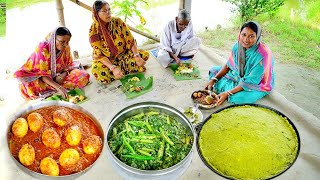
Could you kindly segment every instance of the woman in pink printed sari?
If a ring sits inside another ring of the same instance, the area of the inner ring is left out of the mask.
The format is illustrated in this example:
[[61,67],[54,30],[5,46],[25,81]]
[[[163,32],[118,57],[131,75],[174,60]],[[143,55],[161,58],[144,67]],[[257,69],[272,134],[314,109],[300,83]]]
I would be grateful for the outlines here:
[[53,92],[57,91],[63,98],[67,98],[67,89],[81,88],[87,85],[89,81],[89,74],[83,70],[78,69],[73,67],[73,60],[70,51],[69,43],[71,36],[70,31],[65,27],[58,27],[52,32],[47,36],[45,41],[39,43],[34,53],[33,52],[26,62],[19,70],[14,73],[14,77],[18,79],[20,83],[19,87],[23,97],[27,99],[35,99],[41,97],[49,92]]

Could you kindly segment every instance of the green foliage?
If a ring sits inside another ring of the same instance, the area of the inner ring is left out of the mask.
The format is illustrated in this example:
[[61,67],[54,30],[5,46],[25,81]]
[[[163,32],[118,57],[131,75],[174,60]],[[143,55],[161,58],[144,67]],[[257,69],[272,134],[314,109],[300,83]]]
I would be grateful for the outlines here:
[[271,15],[273,15],[276,13],[280,6],[281,6],[284,4],[284,0],[222,0],[228,2],[229,2],[237,6],[238,7],[234,10],[239,12],[241,17],[242,21],[246,21],[252,19],[257,16],[261,14],[267,13]]
[[[142,30],[142,31],[146,31],[147,30],[143,27],[146,23],[146,21],[138,7],[140,7],[144,5],[148,5],[148,2],[144,0],[118,0],[116,1],[111,2],[111,8],[116,16],[122,18],[126,23],[128,19],[129,20],[134,24],[136,28]],[[136,18],[138,17],[140,21],[137,23],[135,20],[134,22],[134,18]]]
[[55,0],[7,0],[7,9],[18,8],[24,8],[31,5],[38,3],[45,2],[50,2]]
[[320,26],[320,10],[319,12],[320,6],[320,1],[316,0],[315,0],[311,2],[306,6],[306,10],[307,14],[306,13],[307,19],[311,24],[318,25],[319,28]]
[[264,22],[266,25],[263,30],[265,35],[264,40],[270,47],[273,51],[276,56],[278,61],[283,62],[291,62],[309,67],[316,69],[320,69],[320,47],[320,30],[307,25],[301,21],[294,21],[287,19],[274,18],[274,19]]
[[144,5],[143,8],[147,10],[149,10],[149,9],[158,7],[167,5],[172,4],[178,2],[175,0],[149,0],[147,5]]
[[[299,21],[294,21],[289,18],[281,18],[278,16],[271,18],[268,16],[261,16],[254,20],[261,24],[262,28],[262,41],[268,45],[272,51],[276,62],[287,63],[292,63],[299,64],[303,66],[318,70],[320,70],[320,29],[314,27],[306,24],[305,22]],[[230,51],[233,45],[236,41],[239,28],[239,24],[237,24],[236,27],[219,29],[211,30],[203,32],[198,33],[198,36],[201,37],[203,44],[212,47]],[[225,54],[229,55],[227,52]]]
[[[5,8],[0,8],[0,37],[5,36],[6,32],[6,10],[5,6],[3,7]],[[1,5],[2,5],[6,5],[3,3],[3,0],[1,0]],[[0,6],[2,7],[4,6]]]

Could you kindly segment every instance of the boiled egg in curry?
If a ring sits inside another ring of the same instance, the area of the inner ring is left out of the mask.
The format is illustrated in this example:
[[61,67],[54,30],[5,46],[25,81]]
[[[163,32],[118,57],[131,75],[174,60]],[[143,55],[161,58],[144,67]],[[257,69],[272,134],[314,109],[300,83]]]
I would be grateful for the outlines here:
[[75,125],[73,126],[72,126],[67,129],[65,134],[67,143],[72,146],[78,145],[81,139],[81,132],[79,127]]
[[42,141],[45,146],[52,148],[58,148],[60,146],[61,142],[60,136],[58,134],[54,129],[46,129],[42,134]]
[[100,149],[101,145],[101,140],[99,136],[93,135],[89,137],[83,141],[83,149],[86,154],[94,154]]
[[75,165],[79,161],[80,157],[80,156],[77,150],[70,148],[65,150],[61,153],[61,154],[59,158],[59,164],[64,167],[69,167]]
[[12,126],[12,131],[14,135],[20,138],[24,137],[27,134],[28,130],[28,124],[26,120],[27,119],[22,118],[18,118],[17,121],[16,119]]
[[22,164],[26,166],[28,166],[32,164],[33,164],[33,163],[35,159],[35,151],[33,147],[29,144],[24,144],[20,150],[19,153],[19,159]]
[[66,125],[66,124],[72,120],[72,117],[69,111],[65,109],[58,109],[53,112],[53,119],[54,123],[61,127]]
[[29,114],[27,118],[28,124],[31,131],[36,132],[41,128],[44,122],[43,117],[41,116],[42,115],[36,112],[32,112],[34,113]]
[[46,157],[42,159],[40,163],[40,169],[42,173],[47,175],[54,176],[58,176],[59,174],[59,167],[57,163],[53,158],[49,157]]

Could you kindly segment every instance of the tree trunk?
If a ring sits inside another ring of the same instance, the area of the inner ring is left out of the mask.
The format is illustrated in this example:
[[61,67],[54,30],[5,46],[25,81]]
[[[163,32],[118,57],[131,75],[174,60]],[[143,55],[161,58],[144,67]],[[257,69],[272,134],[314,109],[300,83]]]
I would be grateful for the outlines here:
[[62,0],[56,0],[56,7],[58,15],[59,23],[60,26],[65,26],[64,14],[63,10],[64,8],[62,2]]

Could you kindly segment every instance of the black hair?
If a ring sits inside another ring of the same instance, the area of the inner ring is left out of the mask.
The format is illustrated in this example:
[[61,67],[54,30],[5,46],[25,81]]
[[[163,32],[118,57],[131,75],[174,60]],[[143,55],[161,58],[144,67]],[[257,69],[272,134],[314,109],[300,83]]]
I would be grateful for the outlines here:
[[241,28],[240,32],[246,27],[248,27],[253,30],[257,35],[258,31],[258,28],[256,24],[253,22],[252,21],[248,22],[244,23],[244,24]]
[[56,31],[56,35],[62,36],[67,35],[69,35],[71,38],[72,35],[70,31],[65,27],[59,27]]
[[109,3],[103,0],[96,0],[94,3],[94,7],[97,13],[98,12],[102,9],[102,7],[107,4]]

